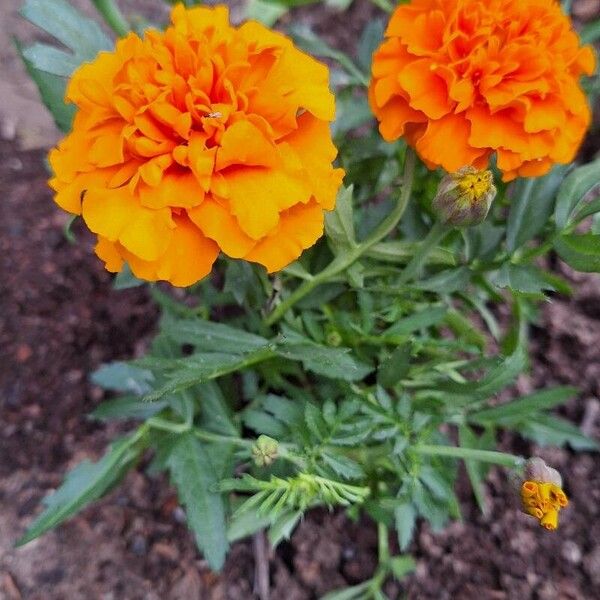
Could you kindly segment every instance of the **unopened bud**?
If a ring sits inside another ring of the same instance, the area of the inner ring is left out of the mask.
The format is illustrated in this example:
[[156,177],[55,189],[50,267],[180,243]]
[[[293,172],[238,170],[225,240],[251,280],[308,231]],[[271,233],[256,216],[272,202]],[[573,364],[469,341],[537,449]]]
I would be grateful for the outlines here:
[[277,457],[279,444],[276,440],[265,435],[261,435],[256,441],[252,448],[252,454],[255,464],[261,467],[268,466],[274,462]]
[[497,192],[491,171],[487,170],[479,171],[473,167],[467,166],[454,173],[446,174],[441,181],[432,205],[442,223],[458,226],[468,226],[480,224],[486,217]]
[[327,327],[326,330],[326,345],[333,347],[338,347],[342,344],[343,340],[341,334],[333,327]]

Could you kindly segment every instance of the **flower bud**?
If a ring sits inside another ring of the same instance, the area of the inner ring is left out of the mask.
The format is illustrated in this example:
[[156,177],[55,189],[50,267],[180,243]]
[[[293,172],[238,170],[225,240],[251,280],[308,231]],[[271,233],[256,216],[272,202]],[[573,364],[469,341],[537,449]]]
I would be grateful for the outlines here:
[[568,499],[562,488],[562,479],[558,471],[550,467],[540,458],[534,457],[526,462],[523,481],[520,489],[521,500],[524,512],[537,519],[542,527],[551,531],[556,529],[558,525],[558,514],[560,510],[568,505]]
[[261,435],[256,441],[252,448],[252,454],[255,464],[260,467],[268,466],[274,462],[277,457],[279,444],[276,440],[265,435]]
[[470,166],[466,166],[454,173],[449,173],[444,176],[440,184],[432,205],[442,223],[458,226],[468,226],[480,224],[486,217],[497,191],[494,185],[491,171],[487,170],[480,171]]
[[326,328],[326,345],[333,347],[338,347],[342,344],[343,340],[341,335],[338,330],[331,326]]

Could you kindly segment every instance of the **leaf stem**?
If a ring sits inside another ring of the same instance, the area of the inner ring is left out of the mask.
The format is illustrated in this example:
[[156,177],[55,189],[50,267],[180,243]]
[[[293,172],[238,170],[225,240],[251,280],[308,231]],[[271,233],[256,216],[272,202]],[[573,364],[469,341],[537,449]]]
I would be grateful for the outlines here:
[[524,459],[519,456],[501,452],[451,446],[433,445],[415,445],[412,449],[420,454],[432,456],[440,456],[456,458],[467,460],[475,460],[499,465],[511,468],[518,468],[524,463]]
[[410,198],[413,184],[416,161],[416,156],[412,148],[407,148],[404,167],[403,185],[398,202],[394,208],[388,215],[371,233],[368,237],[355,247],[349,250],[343,255],[338,255],[330,264],[311,279],[305,281],[289,296],[279,304],[265,320],[266,325],[272,325],[281,319],[290,308],[302,299],[318,286],[330,280],[345,270],[372,247],[383,239],[396,228],[404,213]]
[[108,26],[120,37],[126,36],[131,29],[129,24],[116,4],[114,0],[92,0],[93,3],[98,11],[101,15]]

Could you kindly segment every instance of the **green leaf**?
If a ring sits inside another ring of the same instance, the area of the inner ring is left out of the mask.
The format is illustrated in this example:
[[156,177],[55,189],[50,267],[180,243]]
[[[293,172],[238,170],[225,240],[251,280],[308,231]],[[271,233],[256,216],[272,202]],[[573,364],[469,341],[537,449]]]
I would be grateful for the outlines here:
[[400,550],[403,551],[407,548],[412,539],[416,521],[416,511],[414,505],[409,500],[403,504],[397,507],[394,512],[395,522]]
[[598,442],[586,436],[574,425],[568,421],[553,415],[543,414],[535,417],[524,422],[514,429],[518,431],[524,436],[532,440],[541,445],[560,446],[568,444],[575,450],[579,451],[586,450],[597,450],[600,448]]
[[342,186],[337,196],[336,205],[334,210],[325,214],[325,229],[327,236],[332,244],[334,251],[338,252],[356,245],[353,217],[353,206],[352,202],[353,194],[353,185],[346,188]]
[[88,504],[99,498],[121,479],[123,475],[139,455],[141,448],[136,446],[141,434],[139,429],[137,434],[121,439],[113,443],[102,459],[95,463],[85,460],[68,473],[64,482],[54,493],[44,499],[45,509],[28,529],[24,536],[17,542],[18,546],[25,544],[60,524]]
[[286,511],[279,514],[270,527],[268,534],[268,538],[271,545],[274,548],[282,541],[290,538],[293,531],[297,525],[303,514],[302,511],[297,510],[295,511]]
[[517,182],[510,206],[507,224],[507,250],[512,253],[541,232],[544,228],[553,210],[556,193],[568,169],[564,166],[557,166],[547,175],[538,179],[521,179]]
[[365,600],[369,597],[368,593],[371,585],[371,580],[369,580],[357,585],[332,591],[322,596],[320,600]]
[[467,266],[462,266],[457,268],[445,270],[427,279],[412,283],[410,287],[445,294],[449,294],[457,290],[465,290],[470,282],[471,276],[471,271]]
[[147,357],[135,361],[141,366],[159,370],[176,368],[169,375],[168,381],[160,387],[144,396],[144,401],[153,402],[166,395],[186,389],[196,384],[202,383],[245,368],[274,356],[273,351],[257,350],[256,352],[241,356],[231,354],[215,353],[196,353],[185,358],[176,360]]
[[122,419],[135,419],[144,420],[156,414],[165,408],[169,404],[165,401],[152,403],[145,402],[136,396],[128,396],[102,402],[90,415],[91,418],[106,421]]
[[578,271],[583,272],[600,272],[600,235],[589,233],[585,234],[567,234],[559,236],[553,245],[559,255],[569,266]]
[[125,393],[132,393],[139,396],[149,392],[152,388],[154,377],[151,371],[131,365],[127,363],[118,361],[103,365],[91,375],[91,381],[104,389],[114,391]]
[[168,317],[164,317],[161,323],[161,331],[173,340],[180,344],[188,344],[192,345],[202,352],[212,352],[238,354],[249,353],[268,346],[270,341],[262,337],[228,325],[199,319],[176,319]]
[[454,393],[474,400],[487,398],[499,392],[512,382],[525,368],[527,364],[527,355],[524,349],[519,345],[514,353],[503,359],[498,359],[494,367],[479,381],[469,381],[464,383],[448,382],[439,387],[449,393],[448,402],[456,401],[449,396]]
[[64,100],[66,85],[66,80],[61,77],[43,72],[35,68],[31,62],[24,55],[21,46],[18,42],[15,42],[16,49],[24,64],[29,75],[35,83],[38,89],[42,101],[50,112],[58,128],[65,133],[70,130],[75,111],[75,106],[65,104]]
[[267,0],[249,0],[246,6],[246,10],[245,19],[258,21],[271,28],[282,16],[288,12],[289,8],[285,2],[280,3]]
[[200,384],[193,389],[194,396],[198,398],[201,412],[201,421],[203,426],[207,429],[224,435],[235,436],[239,436],[239,426],[235,424],[233,413],[217,383],[213,381]]
[[412,556],[394,556],[390,561],[390,566],[395,578],[400,581],[415,570],[416,566],[415,561]]
[[138,287],[145,284],[145,281],[139,279],[133,275],[132,271],[127,263],[125,263],[122,269],[116,276],[114,280],[113,285],[114,289],[119,290],[129,289],[131,288]]
[[559,190],[556,202],[555,215],[555,220],[557,229],[565,229],[572,221],[572,217],[576,210],[583,201],[588,192],[600,182],[600,159],[578,168],[571,172],[565,179]]
[[256,284],[256,279],[251,265],[245,261],[235,260],[229,260],[227,264],[225,272],[225,281],[223,291],[231,293],[238,304],[243,305],[249,293]]
[[337,474],[346,479],[358,479],[364,476],[364,471],[358,463],[340,453],[335,453],[330,450],[323,450],[320,455],[324,463],[332,469]]
[[410,366],[411,348],[411,344],[405,344],[395,349],[391,356],[388,359],[381,363],[378,369],[378,383],[384,387],[390,388],[394,386],[407,375]]
[[596,20],[588,24],[581,30],[580,37],[582,44],[588,44],[595,43],[600,37],[600,19],[596,19]]
[[207,450],[194,436],[192,432],[181,434],[169,457],[167,463],[181,503],[185,506],[188,525],[195,535],[196,542],[212,569],[218,571],[223,566],[228,546],[225,519],[225,511],[222,496],[212,490],[218,482],[214,467]]
[[44,72],[62,77],[69,77],[72,73],[80,64],[75,56],[47,44],[37,43],[23,50],[23,54],[28,61],[37,69]]
[[243,511],[235,511],[229,523],[227,534],[227,538],[230,543],[237,541],[252,535],[259,531],[268,527],[272,522],[272,517],[260,513],[258,509],[256,507]]
[[328,45],[306,25],[302,24],[294,24],[290,29],[290,33],[297,46],[306,51],[314,55],[332,59],[338,62],[353,78],[352,83],[368,85],[368,78],[352,61],[346,54],[338,50],[332,48]]
[[400,319],[393,325],[383,332],[382,336],[385,337],[405,335],[409,335],[418,330],[430,327],[440,323],[444,318],[448,309],[445,307],[431,307],[404,318]]
[[383,39],[385,26],[381,19],[373,19],[368,22],[363,31],[359,40],[358,45],[357,57],[359,66],[366,72],[370,72],[372,63],[372,55],[381,43]]
[[545,274],[541,269],[532,265],[520,265],[509,263],[504,263],[494,278],[494,282],[500,287],[505,288],[509,288],[515,291],[526,293],[541,293],[545,290],[554,290],[554,286],[546,279]]
[[323,346],[311,343],[287,343],[281,345],[277,351],[280,356],[292,360],[301,361],[304,367],[308,370],[331,379],[339,379],[347,381],[357,381],[362,379],[372,371],[372,367],[354,358],[349,349],[340,347],[336,348]]
[[521,422],[525,422],[535,414],[552,408],[567,401],[577,393],[577,388],[571,387],[557,387],[552,389],[542,390],[512,401],[500,405],[470,413],[468,417],[469,421],[478,423],[508,426]]
[[[85,61],[89,61],[95,58],[99,51],[112,49],[113,45],[109,38],[104,34],[99,24],[87,17],[64,0],[27,0],[21,10],[22,16],[55,38],[73,52],[74,62],[78,65]],[[42,66],[32,61],[35,67],[41,70],[45,60],[44,52],[34,52],[35,56],[41,59]]]

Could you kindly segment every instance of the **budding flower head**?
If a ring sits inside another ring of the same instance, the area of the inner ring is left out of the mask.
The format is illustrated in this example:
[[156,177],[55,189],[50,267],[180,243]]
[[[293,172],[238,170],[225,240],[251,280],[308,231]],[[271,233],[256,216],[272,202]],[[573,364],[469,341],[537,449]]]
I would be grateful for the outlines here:
[[467,166],[454,173],[449,173],[444,176],[440,184],[432,205],[442,223],[458,226],[468,226],[480,224],[487,215],[497,191],[494,185],[491,171],[487,170],[480,171],[471,166]]
[[542,527],[551,531],[556,529],[558,525],[558,514],[560,510],[568,505],[568,499],[562,488],[562,479],[558,471],[548,466],[541,458],[536,457],[530,459],[526,462],[524,475],[525,479],[522,483],[520,493],[524,512],[537,519]]
[[274,462],[278,454],[278,441],[265,435],[261,435],[253,446],[252,449],[252,454],[255,464],[261,467],[268,466]]

